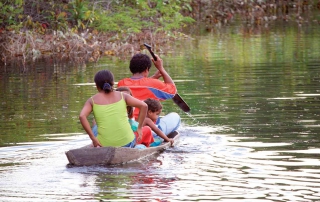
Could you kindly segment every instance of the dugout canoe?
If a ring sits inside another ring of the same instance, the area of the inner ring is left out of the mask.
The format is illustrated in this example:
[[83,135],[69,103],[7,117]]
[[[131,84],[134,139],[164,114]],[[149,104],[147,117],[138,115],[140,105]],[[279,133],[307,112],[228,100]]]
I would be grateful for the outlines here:
[[[130,148],[118,147],[102,147],[98,148],[88,147],[84,147],[70,150],[65,153],[69,161],[69,165],[80,166],[103,165],[110,165],[121,164],[139,160],[147,157],[154,154],[162,152],[166,149],[170,147],[170,142],[165,142],[160,145],[156,147],[149,147],[145,149]],[[174,139],[174,145],[176,144],[180,136],[180,135],[176,130],[167,136]]]

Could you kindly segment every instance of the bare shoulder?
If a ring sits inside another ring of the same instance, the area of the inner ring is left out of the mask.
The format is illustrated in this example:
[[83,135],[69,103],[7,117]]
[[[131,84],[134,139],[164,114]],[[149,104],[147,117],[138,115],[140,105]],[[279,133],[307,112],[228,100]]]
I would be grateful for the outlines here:
[[125,100],[127,98],[128,94],[123,92],[118,91],[114,91],[115,95],[121,97],[123,97]]
[[92,105],[94,100],[99,99],[99,94],[97,94],[99,93],[95,94],[88,98],[86,102],[90,103]]
[[121,92],[117,91],[110,92],[112,93],[112,97],[113,96],[117,99],[115,100],[120,100],[123,99],[121,98],[126,99],[126,93]]
[[156,125],[154,123],[150,118],[146,117],[145,120],[145,124],[149,126],[151,126]]

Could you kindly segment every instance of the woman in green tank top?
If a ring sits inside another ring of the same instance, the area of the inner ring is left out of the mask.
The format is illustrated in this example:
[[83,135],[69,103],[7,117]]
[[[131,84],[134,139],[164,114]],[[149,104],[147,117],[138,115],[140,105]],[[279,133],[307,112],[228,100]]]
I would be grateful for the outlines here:
[[[147,104],[127,94],[119,92],[113,90],[114,80],[113,74],[108,70],[102,70],[97,72],[94,78],[98,92],[86,101],[79,116],[80,121],[84,129],[88,134],[93,143],[94,147],[104,146],[125,147],[134,147],[135,143],[135,136],[128,121],[127,110],[127,106],[135,107],[140,109],[140,113],[138,119],[138,137],[137,141],[140,141],[142,134],[142,126],[146,116],[147,108]],[[93,133],[89,122],[87,118],[92,111],[98,128],[98,134],[96,138]]]

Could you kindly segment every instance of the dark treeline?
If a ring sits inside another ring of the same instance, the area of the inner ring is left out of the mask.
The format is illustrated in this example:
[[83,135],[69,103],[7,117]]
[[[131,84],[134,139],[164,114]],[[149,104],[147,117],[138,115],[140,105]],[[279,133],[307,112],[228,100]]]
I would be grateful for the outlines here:
[[140,50],[140,45],[145,41],[149,41],[155,47],[164,45],[166,41],[173,37],[186,37],[178,31],[189,24],[196,22],[203,22],[209,28],[222,26],[232,22],[236,19],[241,19],[241,22],[252,25],[269,24],[276,20],[295,21],[301,24],[315,20],[309,14],[310,10],[320,10],[320,0],[169,0],[137,0],[133,1],[129,0],[13,0],[0,0],[0,65],[10,65],[14,60],[25,66],[40,57],[57,57],[75,62],[94,61],[98,60],[101,55],[116,55],[131,54]]

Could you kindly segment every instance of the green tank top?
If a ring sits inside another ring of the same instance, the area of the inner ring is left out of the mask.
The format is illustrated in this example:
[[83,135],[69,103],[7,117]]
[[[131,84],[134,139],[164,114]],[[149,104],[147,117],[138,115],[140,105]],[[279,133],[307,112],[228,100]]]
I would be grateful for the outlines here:
[[117,102],[111,104],[103,105],[95,104],[92,98],[93,106],[93,111],[94,115],[97,125],[98,129],[98,133],[97,137],[102,146],[109,146],[120,147],[132,142],[134,138],[134,134],[128,121],[127,109],[125,100],[123,99],[123,95],[121,92],[121,100]]

